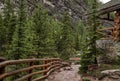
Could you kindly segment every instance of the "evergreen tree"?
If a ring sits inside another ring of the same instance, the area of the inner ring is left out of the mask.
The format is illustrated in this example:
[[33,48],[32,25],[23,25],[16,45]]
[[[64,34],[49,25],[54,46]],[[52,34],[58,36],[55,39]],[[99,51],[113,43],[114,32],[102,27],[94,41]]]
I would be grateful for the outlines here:
[[52,22],[53,26],[53,37],[55,41],[56,49],[59,54],[60,52],[59,47],[59,43],[61,39],[62,27],[62,23],[61,22],[57,20],[53,20]]
[[6,58],[9,58],[9,53],[8,53],[10,49],[10,47],[12,40],[13,32],[15,31],[16,23],[16,17],[14,13],[13,2],[12,0],[5,0],[5,6],[3,10],[3,14],[4,18],[3,16],[4,20],[5,31],[6,30],[4,33],[5,35],[5,50],[4,48],[5,52],[4,53]]
[[75,35],[75,47],[76,51],[81,51],[82,53],[82,48],[84,48],[84,45],[86,40],[85,39],[86,35],[85,31],[86,33],[85,28],[85,27],[82,21],[78,21],[80,22],[76,22],[76,26]]
[[33,18],[34,22],[35,31],[37,39],[36,40],[36,46],[37,50],[36,48],[37,56],[38,57],[45,57],[56,56],[57,54],[55,44],[55,42],[52,35],[52,24],[51,19],[48,15],[48,12],[47,11],[43,9],[42,5],[39,5],[39,6],[35,11]]
[[96,19],[96,15],[97,1],[96,0],[92,0],[90,6],[90,10],[92,11],[89,11],[93,13],[90,17],[88,21],[89,22],[88,27],[88,32],[87,30],[88,33],[86,38],[87,42],[86,47],[84,50],[83,54],[84,53],[83,55],[82,53],[81,60],[81,67],[80,68],[81,72],[85,72],[86,73],[88,69],[88,65],[95,64],[97,64],[97,58],[96,60],[97,54],[96,43],[97,37],[97,33],[96,32],[97,28],[95,28],[99,25],[96,23],[98,23]]
[[[18,18],[17,22],[17,26],[16,26],[14,34],[12,38],[12,41],[10,53],[13,58],[11,59],[18,59],[27,58],[29,54],[33,53],[31,52],[32,50],[31,49],[33,48],[32,44],[33,46],[32,42],[33,38],[32,40],[32,35],[31,34],[32,34],[30,26],[28,24],[29,23],[30,24],[29,20],[28,23],[27,23],[27,14],[26,10],[27,12],[26,7],[26,0],[20,0],[19,3]],[[31,37],[29,36],[31,35]]]
[[[29,19],[27,16],[27,11],[26,13],[27,9],[25,8],[27,8],[26,4],[26,0],[19,0],[19,5],[17,15],[18,13],[17,23],[15,24],[17,24],[15,28],[15,30],[13,34],[12,41],[9,52],[9,56],[10,58],[8,59],[14,59],[16,60],[21,59],[30,58],[33,53],[35,52],[35,48],[33,42],[34,44],[35,35],[33,29],[33,23],[30,17]],[[25,75],[25,73],[20,73],[22,74],[18,74],[12,77],[11,76],[11,81],[12,81],[20,77],[21,76]],[[12,67],[13,70],[19,69],[25,67],[25,65],[21,64],[20,65],[16,65],[13,69]]]
[[6,42],[5,43],[6,37],[6,28],[5,28],[3,19],[1,13],[0,15],[0,56],[4,56],[5,50],[5,44]]
[[36,48],[35,45],[35,43],[36,37],[34,29],[33,22],[32,18],[29,18],[26,23],[25,28],[26,26],[25,33],[25,39],[24,37],[25,45],[25,50],[26,48],[25,52],[27,56],[27,58],[32,57],[36,57],[34,56]]
[[60,52],[61,56],[62,59],[67,60],[75,53],[74,44],[74,39],[72,29],[72,23],[71,25],[72,22],[70,17],[68,13],[64,13],[66,14],[64,15],[62,23],[63,23],[62,26],[62,30],[61,39],[59,43],[59,48],[58,48]]

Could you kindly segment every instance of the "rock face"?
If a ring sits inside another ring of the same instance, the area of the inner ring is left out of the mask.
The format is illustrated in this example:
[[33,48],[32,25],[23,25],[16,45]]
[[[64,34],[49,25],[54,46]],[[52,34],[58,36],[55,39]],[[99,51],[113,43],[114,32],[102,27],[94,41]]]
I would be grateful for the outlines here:
[[101,63],[105,63],[109,64],[110,63],[114,63],[115,62],[118,55],[120,56],[120,43],[116,42],[112,40],[98,40],[97,43],[98,48],[101,48],[104,52],[104,54],[101,54],[98,58],[98,62]]
[[[84,1],[85,0],[27,0],[27,4],[29,5],[29,11],[32,13],[36,6],[38,6],[40,2],[44,5],[44,6],[49,12],[49,14],[56,18],[61,19],[61,17],[64,13],[65,11],[70,12],[68,13],[72,16],[73,20],[84,19],[83,16],[86,12],[87,11],[87,7]],[[0,0],[0,8],[3,8],[4,6],[3,7],[4,1],[5,0]],[[17,7],[17,4],[19,0],[10,0],[13,1],[16,7]]]
[[120,56],[120,43],[116,43],[115,45],[116,49],[116,54]]
[[43,0],[43,5],[44,3],[45,7],[49,9],[51,14],[53,14],[54,17],[60,18],[62,14],[64,14],[65,11],[69,12],[69,13],[72,17],[72,18],[76,20],[77,19],[82,19],[83,16],[86,12],[87,8],[85,3],[84,0]]
[[120,81],[120,70],[119,69],[117,70],[107,70],[100,72],[104,75],[107,75],[103,77],[102,80],[99,81]]
[[101,63],[107,63],[107,64],[115,62],[115,60],[117,56],[116,49],[116,45],[114,41],[112,40],[98,40],[97,43],[98,48],[101,48],[104,52],[104,54],[101,54],[98,58],[98,62]]

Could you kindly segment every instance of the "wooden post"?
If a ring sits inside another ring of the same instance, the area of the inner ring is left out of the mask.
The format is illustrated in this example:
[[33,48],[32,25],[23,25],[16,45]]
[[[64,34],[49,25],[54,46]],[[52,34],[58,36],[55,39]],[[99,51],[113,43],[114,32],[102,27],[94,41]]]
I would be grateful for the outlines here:
[[51,58],[51,66],[54,64],[52,63],[53,61]]
[[[29,67],[33,66],[33,64],[35,63],[31,62],[29,63]],[[28,77],[28,81],[32,81],[32,76],[30,77]],[[31,74],[32,73],[32,69],[28,71],[28,74]]]
[[[48,64],[48,60],[46,59],[44,62],[44,64]],[[44,69],[45,70],[49,67],[47,66],[45,66]],[[43,74],[46,75],[48,73],[46,72]]]
[[120,10],[117,10],[115,16],[114,23],[114,27],[112,35],[113,35],[113,39],[116,41],[120,41]]
[[[5,72],[5,67],[1,67],[0,70],[0,75],[4,74]],[[0,58],[0,63],[4,61],[6,60],[4,58]],[[4,81],[4,79],[1,79],[0,81]]]

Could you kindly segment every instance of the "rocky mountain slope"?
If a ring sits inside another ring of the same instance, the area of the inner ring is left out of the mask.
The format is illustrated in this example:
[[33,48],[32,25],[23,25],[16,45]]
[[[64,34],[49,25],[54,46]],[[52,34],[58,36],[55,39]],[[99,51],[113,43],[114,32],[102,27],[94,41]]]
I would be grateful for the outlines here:
[[[65,11],[69,12],[73,19],[74,20],[82,19],[84,14],[86,13],[87,9],[87,7],[84,1],[85,0],[27,0],[27,4],[29,5],[29,9],[31,13],[35,8],[36,7],[38,6],[40,2],[44,5],[45,8],[49,10],[50,13],[48,13],[56,18],[60,19],[63,14]],[[0,0],[0,8],[3,8],[4,6],[4,1],[6,0]],[[19,0],[12,0],[10,1],[14,1],[15,6],[17,6],[17,4]]]
[[86,13],[87,8],[85,2],[84,4],[84,0],[43,0],[44,5],[48,8],[49,8],[49,9],[51,13],[52,14],[54,14],[52,15],[58,18],[62,16],[61,15],[66,11],[69,12],[72,17],[72,18],[76,20],[77,19],[82,19],[84,14]]

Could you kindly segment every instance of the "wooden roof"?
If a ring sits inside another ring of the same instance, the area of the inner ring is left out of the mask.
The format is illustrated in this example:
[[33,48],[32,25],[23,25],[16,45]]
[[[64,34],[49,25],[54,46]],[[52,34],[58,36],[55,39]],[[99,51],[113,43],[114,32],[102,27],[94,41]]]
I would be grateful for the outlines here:
[[98,14],[104,14],[115,11],[120,9],[120,0],[112,0],[108,2],[109,3],[104,4],[99,8],[98,9]]

